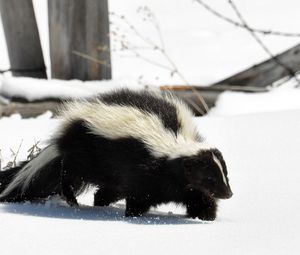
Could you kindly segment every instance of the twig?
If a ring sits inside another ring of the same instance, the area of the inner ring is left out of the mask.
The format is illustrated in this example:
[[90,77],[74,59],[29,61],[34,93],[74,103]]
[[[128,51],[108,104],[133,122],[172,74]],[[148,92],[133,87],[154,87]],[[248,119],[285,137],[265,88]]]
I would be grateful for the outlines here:
[[[6,98],[1,95],[1,91],[0,94],[0,105],[8,105],[10,101]],[[1,111],[0,114],[1,116]]]
[[156,46],[157,48],[157,44],[155,44],[152,40],[147,37],[145,37],[142,33],[141,34],[138,30],[134,25],[130,23],[130,21],[123,15],[121,16],[115,15],[119,18],[125,22],[123,23],[126,23],[130,30],[138,37],[143,40],[146,44],[150,45],[155,48]]
[[155,15],[150,9],[150,8],[146,6],[143,6],[138,9],[138,12],[144,12],[146,17],[148,17],[144,20],[147,20],[151,22],[157,31],[160,41],[161,48],[164,49],[166,48],[165,45],[163,36],[161,30],[160,26],[157,19]]
[[[113,36],[118,39],[121,45],[121,50],[127,50],[133,52],[136,57],[140,58],[145,61],[162,68],[170,71],[171,75],[178,74],[179,72],[179,77],[186,83],[188,82],[187,81],[182,74],[181,74],[176,66],[169,56],[166,52],[163,41],[162,37],[161,32],[158,33],[160,37],[161,45],[160,46],[152,41],[151,39],[145,36],[141,33],[139,31],[124,15],[120,15],[113,13],[113,16],[124,22],[127,26],[133,33],[136,37],[140,39],[146,44],[146,48],[149,48],[153,50],[153,51],[157,51],[161,53],[170,65],[171,66],[164,65],[162,64],[145,57],[138,52],[137,53],[138,48],[132,45],[128,42],[124,36],[120,37],[117,33],[112,33]],[[152,24],[156,24],[154,26],[158,32],[160,30],[159,26],[157,21],[153,21],[155,17],[151,12],[152,20]],[[150,12],[148,8],[148,16]],[[141,8],[139,8],[138,11],[139,12]],[[138,47],[141,48],[143,47]]]
[[240,23],[224,15],[214,9],[209,5],[204,2],[205,1],[199,0],[194,0],[198,3],[208,11],[215,16],[235,26],[242,28],[246,28],[253,32],[258,33],[265,35],[283,36],[286,37],[300,37],[300,33],[296,33],[284,32],[272,30],[259,29],[251,27],[244,27],[246,26],[242,23]]
[[43,68],[29,69],[23,69],[11,68],[3,70],[0,70],[0,74],[2,74],[8,72],[13,72],[26,73],[35,72],[33,73],[38,72],[42,72],[46,71],[46,69],[44,66]]
[[17,152],[15,152],[11,149],[10,149],[12,153],[13,159],[12,161],[8,162],[6,166],[3,168],[5,169],[13,167],[16,167],[17,163],[16,164],[17,157],[18,155],[23,142],[23,139],[22,139],[20,144],[17,150]]
[[[195,103],[190,99],[188,98],[184,95],[183,94],[183,98],[198,111],[201,115],[204,115],[208,112],[207,109],[205,113],[196,103]],[[194,89],[193,92],[194,93],[196,94],[197,98],[198,97],[197,95],[200,93],[198,92],[195,93],[195,91]]]
[[260,46],[270,57],[275,62],[279,65],[292,77],[297,81],[298,85],[300,84],[300,80],[297,78],[296,73],[294,70],[283,63],[274,55],[272,53],[264,43],[256,34],[250,27],[235,4],[232,0],[228,0],[228,2],[232,9],[233,9],[237,16],[240,20],[243,26],[251,35]]
[[[32,159],[38,154],[40,153],[41,149],[38,145],[41,142],[39,141],[35,141],[33,145],[27,150],[28,154],[27,159],[28,161]],[[12,160],[8,162],[6,166],[3,168],[4,170],[8,169],[12,167],[16,167],[17,165],[17,157],[18,155],[23,142],[23,138],[18,148],[17,152],[15,152],[10,148],[11,153],[12,151]],[[0,150],[0,172],[1,170],[1,161],[3,161],[3,158],[1,152],[1,148]]]
[[13,160],[14,166],[16,166],[16,162],[17,158],[18,155],[23,142],[23,139],[22,139],[17,151]]
[[0,70],[0,74],[2,74],[6,72],[10,72],[11,70],[12,69],[8,69],[4,70]]
[[[3,159],[1,151],[1,148],[0,150],[0,172],[2,169],[2,167],[1,167]],[[0,183],[0,185],[1,185],[1,184]]]
[[34,158],[41,150],[40,146],[39,148],[38,145],[40,141],[37,141],[36,143],[36,140],[32,147],[31,147],[26,151],[29,153],[27,157],[27,160],[30,160]]
[[135,57],[139,58],[143,60],[144,60],[144,61],[159,67],[170,71],[173,71],[169,69],[171,68],[158,62],[152,60],[143,56],[134,49],[131,49],[131,50],[135,55]]
[[111,68],[111,65],[107,64],[107,62],[105,61],[100,60],[87,54],[74,50],[72,52],[73,54],[83,58],[99,64],[107,67]]

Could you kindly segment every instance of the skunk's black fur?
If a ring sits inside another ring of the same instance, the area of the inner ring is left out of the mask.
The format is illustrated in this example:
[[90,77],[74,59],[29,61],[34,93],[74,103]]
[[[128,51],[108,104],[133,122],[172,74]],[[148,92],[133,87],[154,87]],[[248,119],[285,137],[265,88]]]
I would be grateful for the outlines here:
[[[188,216],[205,220],[214,220],[216,216],[216,198],[228,198],[232,195],[227,176],[226,166],[221,154],[216,148],[201,147],[202,143],[197,132],[191,142],[196,143],[198,150],[192,153],[179,147],[180,152],[173,157],[173,151],[165,148],[151,139],[156,139],[157,131],[145,126],[145,130],[133,137],[125,124],[132,120],[131,112],[138,111],[136,123],[149,119],[150,123],[157,117],[162,124],[164,130],[159,139],[163,139],[165,135],[172,134],[172,139],[178,139],[185,132],[184,128],[193,123],[185,123],[186,119],[181,116],[190,112],[183,111],[186,106],[179,100],[173,97],[166,97],[146,92],[135,92],[127,90],[123,90],[106,94],[94,99],[77,103],[78,108],[70,106],[65,115],[66,120],[48,147],[43,150],[36,158],[29,162],[24,162],[21,166],[0,172],[0,201],[13,202],[32,201],[46,198],[52,195],[61,194],[70,205],[77,205],[76,196],[85,186],[91,184],[97,186],[99,190],[95,193],[94,206],[105,206],[122,199],[126,199],[126,216],[139,216],[148,211],[150,207],[169,202],[174,202],[186,205]],[[98,121],[96,116],[106,113],[107,109],[117,116],[122,116],[122,110],[128,109],[128,117],[125,121],[117,119],[120,131],[110,136],[101,129],[102,115]],[[78,109],[84,108],[87,104],[89,110],[84,112],[91,118],[77,114]],[[172,143],[171,138],[166,138],[162,143]],[[108,107],[104,112],[102,103]]]

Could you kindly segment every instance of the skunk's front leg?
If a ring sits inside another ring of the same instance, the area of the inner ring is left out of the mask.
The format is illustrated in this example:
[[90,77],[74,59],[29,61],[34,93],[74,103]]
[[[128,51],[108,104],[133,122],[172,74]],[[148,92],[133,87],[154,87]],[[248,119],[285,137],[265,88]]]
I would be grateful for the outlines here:
[[184,204],[186,205],[187,209],[187,216],[193,218],[197,218],[197,217],[202,220],[212,221],[216,219],[217,206],[216,202],[214,198],[208,194],[204,192],[199,191],[192,188],[189,188],[186,192],[184,198]]

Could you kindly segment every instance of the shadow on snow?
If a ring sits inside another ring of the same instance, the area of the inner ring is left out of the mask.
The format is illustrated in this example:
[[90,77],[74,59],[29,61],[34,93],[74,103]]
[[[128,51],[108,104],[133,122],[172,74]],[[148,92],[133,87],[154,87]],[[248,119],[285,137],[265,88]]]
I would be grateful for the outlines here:
[[0,212],[42,217],[59,218],[77,220],[109,221],[119,221],[126,222],[131,224],[152,225],[164,225],[197,224],[208,224],[210,223],[198,220],[187,219],[184,215],[168,214],[160,212],[154,212],[148,213],[144,216],[140,217],[124,217],[124,205],[117,204],[113,206],[103,207],[97,207],[82,205],[78,208],[70,207],[66,205],[37,204],[23,203],[18,204],[16,203],[4,203],[0,205]]

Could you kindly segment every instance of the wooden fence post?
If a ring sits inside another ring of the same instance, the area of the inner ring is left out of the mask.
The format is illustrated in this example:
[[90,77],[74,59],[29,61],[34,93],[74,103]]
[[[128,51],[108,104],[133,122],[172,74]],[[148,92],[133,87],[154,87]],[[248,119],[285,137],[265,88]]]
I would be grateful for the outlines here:
[[12,72],[14,76],[23,76],[43,78],[47,78],[43,55],[36,21],[32,1],[30,0],[0,0],[0,12],[7,44],[9,58]]
[[67,79],[94,80],[107,79],[111,78],[110,44],[109,35],[108,0],[48,0],[49,17],[50,49],[52,78]]

